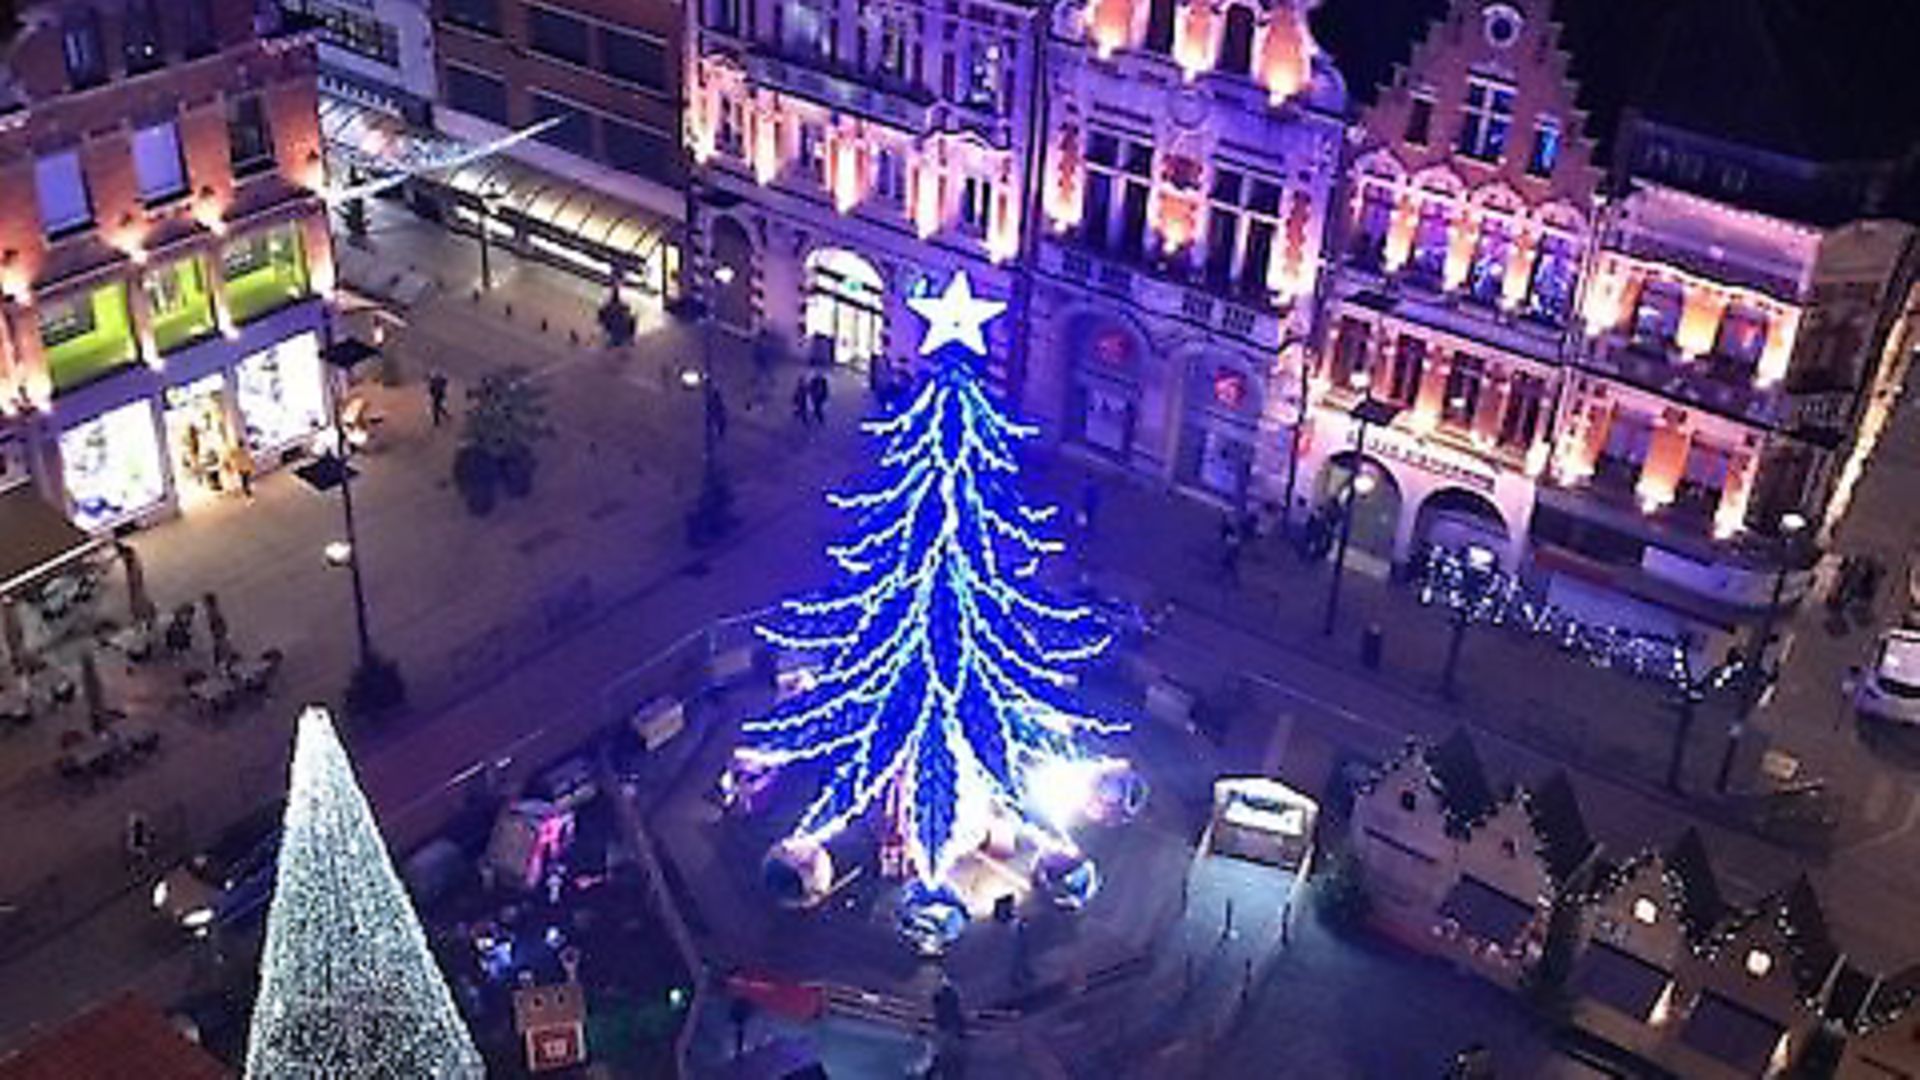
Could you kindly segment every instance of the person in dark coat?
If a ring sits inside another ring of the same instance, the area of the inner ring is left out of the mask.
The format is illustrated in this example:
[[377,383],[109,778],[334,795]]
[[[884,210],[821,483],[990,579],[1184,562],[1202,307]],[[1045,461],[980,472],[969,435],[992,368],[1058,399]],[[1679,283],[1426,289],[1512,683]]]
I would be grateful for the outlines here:
[[809,398],[813,423],[824,426],[825,420],[825,411],[830,391],[829,383],[824,373],[816,373],[812,377],[809,387]]
[[429,375],[428,384],[432,426],[438,428],[450,417],[447,403],[448,385],[448,378],[443,372],[436,370]]
[[803,375],[797,379],[791,398],[794,416],[804,427],[810,425],[812,417],[810,409],[811,398],[810,385],[807,377]]

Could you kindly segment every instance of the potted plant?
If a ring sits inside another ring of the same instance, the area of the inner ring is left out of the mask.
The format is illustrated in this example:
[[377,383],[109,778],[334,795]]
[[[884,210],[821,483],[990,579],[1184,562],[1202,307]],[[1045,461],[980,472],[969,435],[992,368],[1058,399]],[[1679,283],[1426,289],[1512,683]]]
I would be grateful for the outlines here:
[[454,479],[473,514],[483,516],[492,510],[498,491],[512,497],[523,497],[531,492],[536,463],[535,442],[554,433],[546,418],[545,392],[524,368],[516,367],[486,375],[467,392],[469,401],[462,446],[454,461]]

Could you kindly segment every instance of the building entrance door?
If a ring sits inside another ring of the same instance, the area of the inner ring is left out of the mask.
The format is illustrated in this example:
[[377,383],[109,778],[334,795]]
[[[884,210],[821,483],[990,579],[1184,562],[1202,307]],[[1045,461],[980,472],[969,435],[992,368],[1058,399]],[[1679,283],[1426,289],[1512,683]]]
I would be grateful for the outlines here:
[[164,425],[168,455],[174,469],[176,494],[182,512],[186,512],[227,488],[226,467],[232,440],[224,402],[224,376],[216,372],[186,384],[165,389]]
[[884,283],[877,269],[867,259],[845,249],[822,249],[809,256],[806,267],[805,330],[812,348],[828,350],[833,363],[863,370],[884,351]]

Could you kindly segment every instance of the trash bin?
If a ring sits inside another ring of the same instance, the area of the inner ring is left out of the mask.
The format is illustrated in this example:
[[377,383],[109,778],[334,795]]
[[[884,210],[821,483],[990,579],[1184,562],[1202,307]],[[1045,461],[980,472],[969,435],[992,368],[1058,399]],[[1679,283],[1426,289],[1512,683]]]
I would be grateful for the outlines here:
[[1381,665],[1383,650],[1383,632],[1379,624],[1369,624],[1362,633],[1360,645],[1360,656],[1363,666],[1370,671],[1378,671]]

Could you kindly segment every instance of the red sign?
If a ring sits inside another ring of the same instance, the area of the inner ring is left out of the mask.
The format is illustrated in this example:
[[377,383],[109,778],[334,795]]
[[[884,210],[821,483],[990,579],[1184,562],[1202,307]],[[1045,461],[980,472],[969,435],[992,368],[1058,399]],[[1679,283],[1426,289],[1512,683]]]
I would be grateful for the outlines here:
[[1213,380],[1213,392],[1217,402],[1230,409],[1240,409],[1247,399],[1247,384],[1245,374],[1231,369],[1221,368],[1216,370]]
[[1133,338],[1123,330],[1118,328],[1109,328],[1100,332],[1096,335],[1092,344],[1092,355],[1099,361],[1112,367],[1123,368],[1130,366],[1133,358]]
[[586,1059],[583,1028],[580,1024],[571,1023],[534,1028],[525,1032],[528,1067],[530,1072],[541,1072],[570,1067],[584,1063]]

